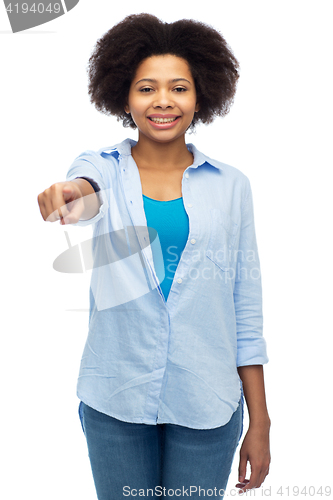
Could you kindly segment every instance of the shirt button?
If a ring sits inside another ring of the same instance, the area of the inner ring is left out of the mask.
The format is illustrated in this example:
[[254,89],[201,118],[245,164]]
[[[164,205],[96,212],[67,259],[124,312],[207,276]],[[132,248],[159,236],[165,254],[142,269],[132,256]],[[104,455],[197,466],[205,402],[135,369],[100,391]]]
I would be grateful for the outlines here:
[[191,244],[195,244],[196,242],[196,240],[195,239],[191,239]]
[[190,208],[194,205],[191,204],[186,205]]
[[185,177],[188,178],[189,178],[189,174],[187,173],[185,173]]
[[182,279],[180,277],[178,280],[177,278],[177,283],[181,284],[182,283]]

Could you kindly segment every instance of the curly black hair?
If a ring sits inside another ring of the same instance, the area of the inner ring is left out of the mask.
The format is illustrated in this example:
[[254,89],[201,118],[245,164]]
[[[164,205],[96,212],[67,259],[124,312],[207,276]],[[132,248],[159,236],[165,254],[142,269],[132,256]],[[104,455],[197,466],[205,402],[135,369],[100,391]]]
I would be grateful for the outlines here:
[[167,24],[151,14],[142,13],[130,15],[114,26],[98,40],[90,57],[87,69],[89,79],[88,92],[92,104],[102,113],[117,116],[117,120],[123,120],[123,126],[129,126],[135,129],[136,125],[131,116],[125,113],[124,108],[127,102],[129,90],[139,64],[149,56],[171,54],[184,59],[188,63],[195,83],[197,98],[200,108],[194,116],[190,128],[194,130],[196,122],[211,123],[216,116],[224,116],[228,113],[233,102],[239,75],[239,64],[222,35],[212,27],[201,22],[185,19]]

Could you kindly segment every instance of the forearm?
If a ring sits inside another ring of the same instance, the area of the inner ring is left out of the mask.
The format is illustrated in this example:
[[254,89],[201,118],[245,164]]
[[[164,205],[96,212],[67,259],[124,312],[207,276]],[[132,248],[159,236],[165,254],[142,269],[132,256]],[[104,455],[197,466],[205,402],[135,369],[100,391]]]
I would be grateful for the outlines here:
[[265,391],[264,380],[263,365],[251,365],[247,366],[242,366],[238,367],[238,372],[243,384],[243,390],[249,414],[250,424],[270,427],[270,420],[267,409]]

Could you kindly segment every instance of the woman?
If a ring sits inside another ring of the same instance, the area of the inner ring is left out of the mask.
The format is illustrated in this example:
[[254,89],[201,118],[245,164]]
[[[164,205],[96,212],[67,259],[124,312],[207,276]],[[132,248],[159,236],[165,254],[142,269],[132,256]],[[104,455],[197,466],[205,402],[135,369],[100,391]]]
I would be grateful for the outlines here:
[[[266,407],[263,366],[268,361],[262,327],[260,268],[255,234],[251,188],[248,178],[237,169],[210,158],[185,141],[185,133],[199,122],[209,123],[217,116],[225,116],[232,103],[238,78],[238,63],[223,37],[210,26],[189,19],[165,24],[151,14],[130,15],[115,26],[98,41],[89,62],[89,94],[97,109],[123,120],[123,125],[138,129],[138,141],[127,139],[113,147],[85,152],[76,158],[68,172],[66,181],[54,184],[37,197],[44,220],[81,225],[94,224],[93,252],[94,260],[90,292],[89,332],[81,362],[77,393],[80,400],[79,413],[86,438],[98,500],[120,499],[126,496],[193,496],[212,496],[223,498],[236,448],[242,435],[244,393],[251,422],[240,449],[238,488],[242,491],[260,486],[268,473],[270,460],[269,443],[270,421]],[[251,477],[246,480],[246,464],[251,464]]]

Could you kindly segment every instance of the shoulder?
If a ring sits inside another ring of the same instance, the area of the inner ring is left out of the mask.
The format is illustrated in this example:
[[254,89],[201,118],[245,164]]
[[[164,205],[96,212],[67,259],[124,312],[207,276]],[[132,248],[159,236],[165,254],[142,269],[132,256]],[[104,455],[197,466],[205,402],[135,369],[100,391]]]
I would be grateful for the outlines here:
[[110,146],[103,147],[96,150],[91,150],[89,149],[84,151],[77,156],[74,161],[78,159],[85,159],[88,161],[94,161],[108,160],[114,163],[119,161],[120,156],[125,155],[131,155],[131,147],[137,142],[130,139],[126,139],[120,143]]
[[215,168],[218,175],[224,182],[230,183],[234,185],[237,184],[243,191],[248,191],[250,184],[249,178],[238,168],[223,162],[219,160],[214,159],[207,155],[201,152],[192,144],[188,144],[187,146],[194,156],[194,162],[199,165],[207,163]]
[[127,156],[131,155],[131,151],[132,147],[138,142],[128,138],[115,145],[101,148],[97,151],[97,154],[108,159],[114,158],[114,159],[118,160],[122,156]]

